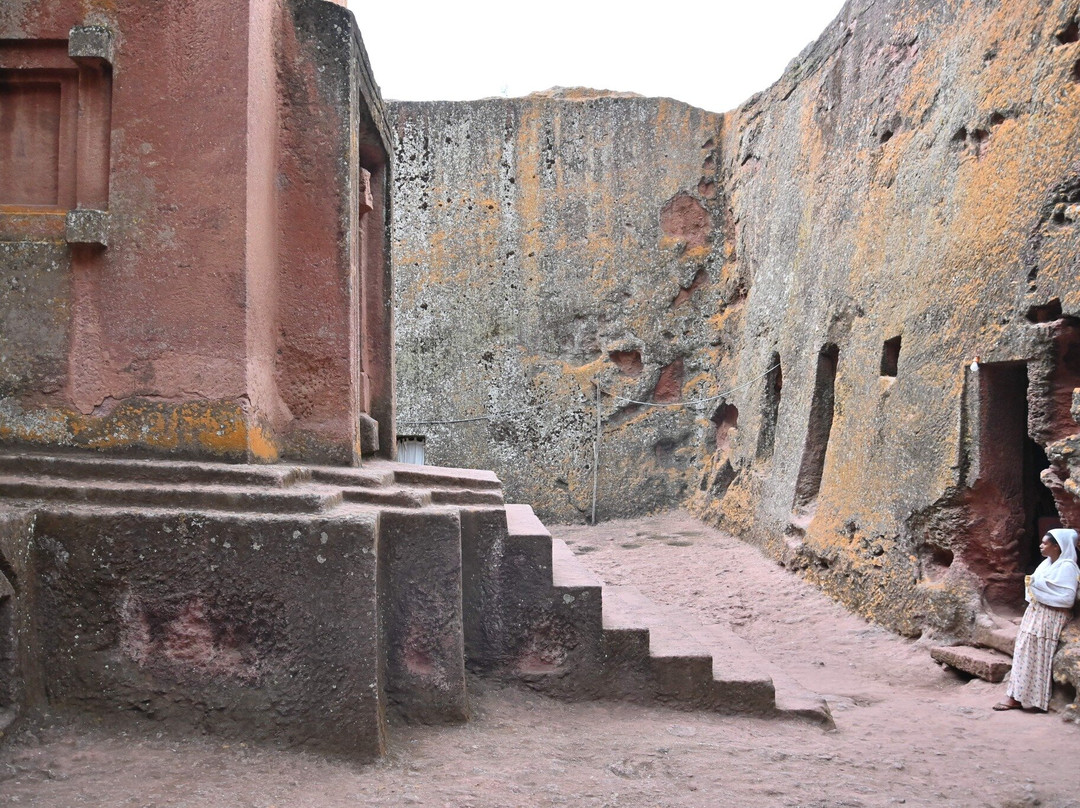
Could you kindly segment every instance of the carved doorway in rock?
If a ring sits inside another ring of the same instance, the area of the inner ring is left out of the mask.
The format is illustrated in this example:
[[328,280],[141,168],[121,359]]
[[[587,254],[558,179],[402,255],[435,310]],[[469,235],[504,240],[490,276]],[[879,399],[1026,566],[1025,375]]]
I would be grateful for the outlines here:
[[975,483],[968,496],[971,527],[963,556],[968,567],[983,580],[985,597],[992,606],[1020,607],[1023,597],[1023,579],[1041,560],[1038,550],[1039,538],[1049,528],[1060,524],[1052,493],[1041,481],[1039,474],[1050,465],[1044,450],[1029,434],[1028,365],[1019,362],[982,363],[977,372],[977,471]]

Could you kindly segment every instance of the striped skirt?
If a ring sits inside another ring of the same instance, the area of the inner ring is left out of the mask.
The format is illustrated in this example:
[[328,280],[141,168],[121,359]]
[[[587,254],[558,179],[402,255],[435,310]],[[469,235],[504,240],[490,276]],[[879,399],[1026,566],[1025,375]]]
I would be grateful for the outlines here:
[[1035,707],[1045,711],[1048,707],[1051,691],[1051,673],[1052,663],[1062,629],[1071,617],[1069,613],[1048,607],[1037,602],[1030,602],[1024,615],[1017,636],[1013,657],[1013,663],[1007,694],[1027,708]]

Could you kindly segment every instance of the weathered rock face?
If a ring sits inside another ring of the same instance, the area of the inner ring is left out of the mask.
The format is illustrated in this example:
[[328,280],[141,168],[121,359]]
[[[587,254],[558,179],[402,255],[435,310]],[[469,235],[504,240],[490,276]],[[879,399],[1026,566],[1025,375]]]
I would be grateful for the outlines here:
[[[723,207],[716,183],[721,117],[673,101],[571,91],[519,99],[495,99],[472,103],[392,103],[389,114],[396,136],[394,232],[400,432],[426,435],[430,461],[495,469],[515,498],[529,502],[545,517],[575,521],[591,510],[593,451],[596,430],[595,385],[633,400],[675,403],[705,392],[721,358],[722,304],[745,294],[741,279],[724,273],[715,257],[723,243]],[[604,432],[600,447],[597,512],[600,518],[642,513],[681,499],[697,473],[691,468],[717,402],[701,410],[645,407],[604,396],[600,404]],[[492,420],[448,425],[424,423],[485,415]]]
[[1076,258],[1080,232],[1069,213],[1077,188],[1078,82],[1075,7],[1035,1],[1009,4],[851,3],[824,36],[795,62],[778,84],[727,117],[722,176],[736,228],[736,259],[752,279],[733,383],[763,374],[779,355],[784,377],[778,406],[768,385],[758,382],[735,397],[750,434],[775,434],[771,457],[744,440],[731,453],[735,476],[723,498],[698,495],[694,507],[762,543],[854,607],[906,632],[930,625],[962,634],[981,595],[995,605],[1017,600],[1022,574],[1034,563],[1039,519],[1075,518],[1075,499],[1059,486],[1051,494],[1039,481],[1046,446],[1079,431],[1068,410],[1080,370],[1075,316],[1080,310]]
[[854,609],[908,634],[929,628],[963,637],[982,605],[1014,608],[1040,532],[1056,518],[1077,525],[1074,389],[1080,386],[1080,162],[1080,55],[1075,4],[1027,0],[1006,4],[853,1],[774,86],[722,118],[663,101],[621,98],[553,98],[393,106],[391,117],[398,132],[398,350],[404,421],[528,410],[487,424],[423,428],[436,461],[494,467],[515,497],[528,498],[553,518],[579,518],[588,500],[593,381],[635,399],[668,402],[723,395],[703,409],[652,410],[601,403],[600,517],[682,502],[805,573]]
[[52,709],[95,713],[106,721],[142,715],[175,727],[208,729],[224,736],[242,735],[284,747],[302,746],[335,755],[365,759],[379,755],[383,744],[376,647],[375,551],[379,517],[373,513],[313,520],[302,515],[172,514],[102,510],[92,515],[76,510],[37,513],[30,553],[36,577],[33,594],[37,635],[23,645],[36,653]]

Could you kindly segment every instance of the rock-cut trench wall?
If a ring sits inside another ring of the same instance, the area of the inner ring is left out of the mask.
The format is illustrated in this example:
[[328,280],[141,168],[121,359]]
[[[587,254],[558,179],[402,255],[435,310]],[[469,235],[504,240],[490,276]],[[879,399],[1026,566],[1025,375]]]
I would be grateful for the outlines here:
[[[780,359],[781,384],[755,383],[738,395],[740,439],[722,468],[706,463],[709,487],[691,503],[698,511],[757,541],[858,610],[909,633],[929,625],[962,634],[985,605],[1015,608],[1023,573],[1039,559],[1032,547],[1040,516],[1078,523],[1077,499],[1062,483],[1066,462],[1040,473],[1059,443],[1080,430],[1069,409],[1080,378],[1079,208],[1080,70],[1076,2],[851,2],[824,35],[792,65],[780,82],[726,117],[722,179],[735,224],[735,258],[752,281],[742,320],[736,371],[728,382],[753,378]],[[719,477],[724,495],[713,495]]]
[[[716,263],[714,246],[725,214],[717,180],[722,117],[674,101],[566,90],[518,99],[492,99],[475,102],[392,103],[390,115],[396,129],[394,233],[399,433],[424,435],[427,462],[494,469],[515,500],[529,502],[546,519],[574,521],[591,513],[597,386],[635,400],[674,403],[704,389],[722,353],[716,343],[723,326],[712,317],[745,289]],[[603,396],[600,403],[603,425],[597,480],[598,518],[646,513],[682,500],[691,481],[707,414],[680,407],[648,408]],[[491,420],[451,424],[416,423],[489,416]]]
[[653,408],[602,399],[599,516],[628,515],[679,501],[806,574],[849,606],[900,631],[970,635],[980,612],[1015,608],[1022,575],[1036,560],[1030,542],[1047,518],[1078,523],[1075,389],[1080,387],[1080,52],[1077,1],[854,0],[773,86],[722,117],[669,101],[616,97],[537,97],[455,104],[396,104],[391,115],[398,132],[394,255],[397,279],[399,401],[404,422],[526,409],[527,413],[470,425],[402,427],[425,435],[434,461],[494,467],[514,497],[535,502],[548,518],[581,518],[590,490],[593,383],[637,400],[668,403],[723,395],[699,408]]

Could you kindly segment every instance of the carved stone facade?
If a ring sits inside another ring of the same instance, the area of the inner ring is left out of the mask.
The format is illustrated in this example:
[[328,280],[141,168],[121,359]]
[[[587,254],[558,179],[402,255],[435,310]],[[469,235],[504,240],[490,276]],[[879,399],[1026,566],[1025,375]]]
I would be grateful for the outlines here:
[[[0,725],[43,711],[89,711],[107,719],[138,715],[363,759],[382,752],[386,714],[376,573],[381,499],[357,507],[341,492],[351,484],[377,485],[394,475],[363,476],[360,459],[393,454],[395,440],[388,233],[390,141],[380,99],[354,19],[345,8],[322,0],[150,3],[14,2],[0,4]],[[336,484],[312,481],[311,465],[341,477]]]
[[389,272],[387,258],[387,142],[381,102],[349,12],[318,0],[239,2],[208,11],[202,3],[176,3],[152,15],[135,7],[57,1],[44,4],[6,2],[0,14],[0,253],[5,279],[0,295],[0,440],[11,443],[238,460],[290,459],[345,464],[394,442]]

